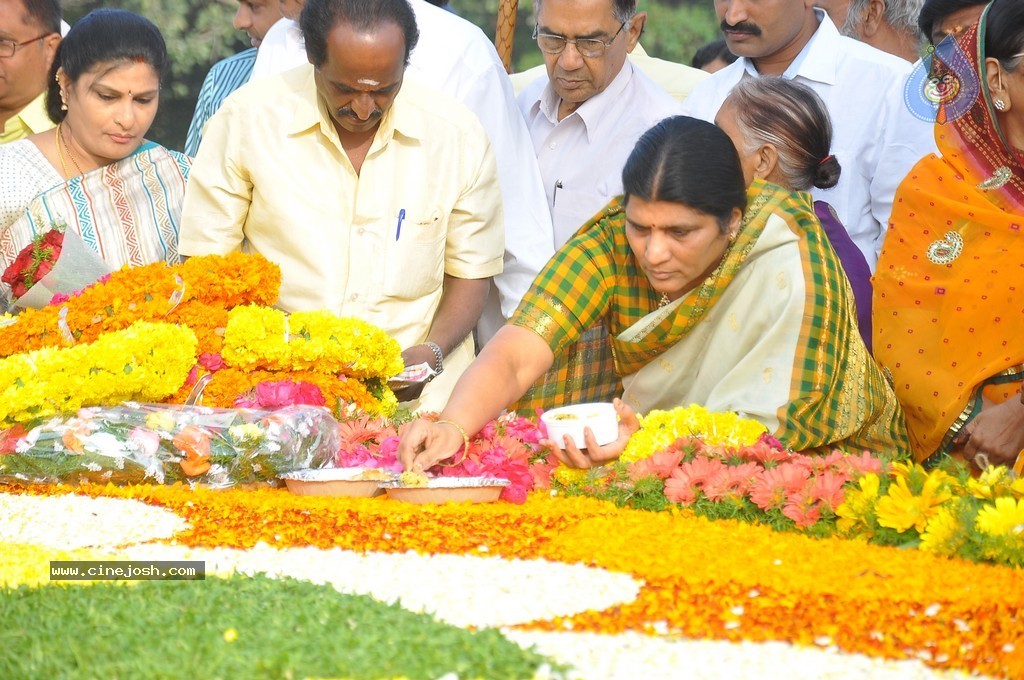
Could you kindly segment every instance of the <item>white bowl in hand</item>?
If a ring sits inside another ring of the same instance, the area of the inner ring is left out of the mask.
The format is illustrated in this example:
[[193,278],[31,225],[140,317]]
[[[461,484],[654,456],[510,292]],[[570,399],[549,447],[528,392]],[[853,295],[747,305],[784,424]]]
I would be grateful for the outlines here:
[[547,430],[548,438],[556,442],[559,447],[564,447],[564,436],[569,436],[578,448],[582,449],[587,447],[584,436],[584,428],[589,427],[593,432],[597,444],[603,446],[618,439],[618,420],[616,411],[611,403],[588,403],[557,408],[542,413],[541,418]]

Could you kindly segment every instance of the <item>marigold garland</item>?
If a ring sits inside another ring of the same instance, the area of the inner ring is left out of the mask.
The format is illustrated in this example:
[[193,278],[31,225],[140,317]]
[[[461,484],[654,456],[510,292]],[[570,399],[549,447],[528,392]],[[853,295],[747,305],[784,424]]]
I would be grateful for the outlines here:
[[244,369],[260,369],[281,371],[314,370],[324,373],[340,373],[359,379],[379,378],[387,379],[401,372],[404,366],[399,343],[378,327],[356,318],[343,318],[326,311],[297,312],[287,315],[279,310],[248,305],[234,308],[230,312],[224,339],[223,358],[231,366]]
[[[235,253],[226,256],[207,256],[191,258],[176,267],[158,263],[133,268],[125,267],[62,304],[23,311],[13,323],[0,327],[0,357],[47,347],[59,347],[65,344],[59,325],[60,309],[68,308],[66,322],[78,341],[89,342],[105,332],[124,329],[137,321],[170,321],[184,324],[207,318],[200,326],[220,322],[211,311],[246,304],[272,304],[276,301],[280,285],[280,269],[261,256]],[[184,282],[184,293],[176,308],[171,300],[183,289],[176,276]],[[216,346],[218,342],[202,331],[196,334]]]
[[938,558],[923,552],[892,549],[837,539],[816,540],[729,521],[712,522],[681,512],[650,513],[618,508],[592,499],[532,496],[522,505],[416,507],[388,500],[296,497],[280,490],[214,492],[180,487],[10,487],[9,492],[49,495],[71,493],[129,498],[169,508],[188,521],[191,527],[174,538],[188,546],[247,548],[261,541],[276,547],[304,546],[397,552],[483,554],[584,563],[634,575],[646,582],[637,600],[624,606],[523,626],[529,628],[614,633],[628,631],[732,640],[782,640],[809,645],[835,645],[844,651],[888,658],[917,658],[934,667],[1014,677],[1024,673],[1024,593],[1015,570]]
[[16,355],[0,360],[0,423],[8,425],[76,410],[82,406],[115,404],[124,401],[158,401],[175,392],[184,382],[195,360],[196,340],[191,330],[167,324],[137,322],[126,330],[104,334],[95,343],[62,349],[43,349]]

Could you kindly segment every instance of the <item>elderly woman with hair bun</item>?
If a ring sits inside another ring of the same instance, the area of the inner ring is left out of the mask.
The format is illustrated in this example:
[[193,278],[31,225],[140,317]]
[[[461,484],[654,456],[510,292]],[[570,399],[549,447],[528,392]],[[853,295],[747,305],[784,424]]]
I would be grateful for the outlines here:
[[[817,94],[807,86],[783,78],[763,77],[744,79],[734,88],[718,113],[716,124],[731,137],[738,150],[745,180],[749,185],[756,177],[793,191],[806,192],[812,188],[827,189],[837,185],[841,170],[839,162],[830,152],[832,141],[832,126],[826,107]],[[829,204],[823,201],[814,201],[814,209],[829,240],[841,263],[853,290],[859,330],[867,348],[871,349],[871,273],[868,263]]]

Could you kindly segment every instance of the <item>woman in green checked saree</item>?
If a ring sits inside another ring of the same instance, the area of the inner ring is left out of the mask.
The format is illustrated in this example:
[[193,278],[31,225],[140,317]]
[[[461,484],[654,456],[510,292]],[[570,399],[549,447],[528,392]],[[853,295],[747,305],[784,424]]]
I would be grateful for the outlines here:
[[567,440],[554,447],[565,463],[582,468],[617,458],[637,425],[635,413],[699,403],[714,411],[736,411],[761,422],[788,447],[795,450],[844,448],[903,452],[907,437],[898,403],[858,333],[849,283],[817,220],[810,197],[756,179],[746,190],[738,155],[727,134],[710,124],[684,116],[664,120],[642,136],[623,170],[624,194],[588,223],[547,263],[511,320],[484,349],[459,382],[438,423],[420,420],[410,425],[398,449],[405,468],[426,467],[457,452],[463,444],[460,428],[472,433],[522,395],[561,353],[597,322],[605,324],[611,338],[615,367],[626,388],[616,406],[620,419],[620,439],[599,447],[590,432],[583,452]]

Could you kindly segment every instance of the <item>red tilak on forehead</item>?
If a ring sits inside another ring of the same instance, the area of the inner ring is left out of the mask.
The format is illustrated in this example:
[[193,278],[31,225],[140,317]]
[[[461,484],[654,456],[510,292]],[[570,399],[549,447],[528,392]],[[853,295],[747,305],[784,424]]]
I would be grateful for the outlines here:
[[144,63],[145,61],[144,57],[140,56],[134,56],[132,60],[136,63]]

